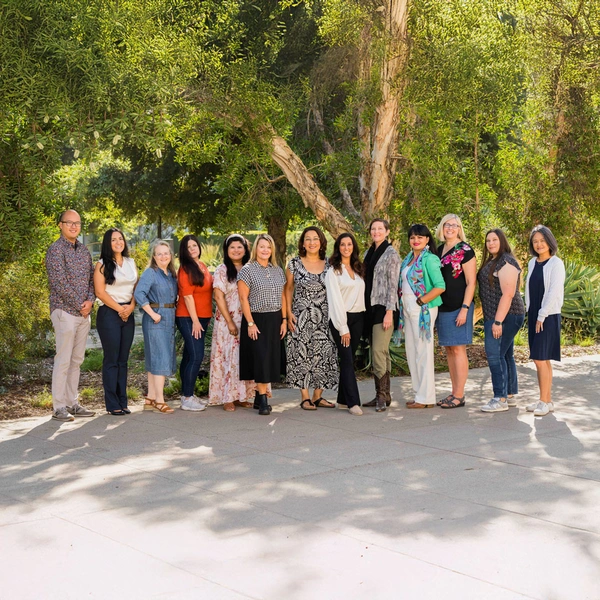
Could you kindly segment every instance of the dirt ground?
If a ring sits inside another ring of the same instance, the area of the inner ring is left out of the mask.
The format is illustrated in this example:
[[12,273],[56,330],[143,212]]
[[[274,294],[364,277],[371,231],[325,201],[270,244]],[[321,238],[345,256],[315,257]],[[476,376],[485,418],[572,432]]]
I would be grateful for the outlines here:
[[[51,415],[51,406],[35,406],[45,399],[47,405],[50,397],[52,365],[52,357],[23,367],[20,375],[13,377],[0,386],[0,421],[32,416]],[[105,411],[102,392],[101,372],[81,372],[80,389],[85,397],[81,401],[86,407],[101,412]],[[138,364],[138,368],[130,369],[129,380],[129,390],[139,392],[135,398],[129,401],[130,405],[142,404],[146,386],[146,375]],[[488,366],[483,346],[480,342],[468,348],[470,367],[475,368]],[[586,347],[568,346],[562,348],[562,356],[569,357],[600,353],[600,344]],[[527,347],[515,347],[515,358],[518,363],[528,362],[529,352]],[[441,371],[445,370],[445,354],[442,348],[436,347],[436,363]],[[176,400],[178,396],[173,396],[170,400]]]

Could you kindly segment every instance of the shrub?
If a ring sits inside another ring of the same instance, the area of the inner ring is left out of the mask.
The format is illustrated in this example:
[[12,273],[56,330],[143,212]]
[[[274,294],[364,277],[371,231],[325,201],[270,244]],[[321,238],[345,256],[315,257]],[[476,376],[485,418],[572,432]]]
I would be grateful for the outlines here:
[[52,408],[53,405],[51,393],[46,386],[43,390],[30,399],[30,403],[32,407],[39,408]]
[[142,395],[142,391],[138,388],[137,387],[127,388],[127,396],[128,400],[135,400],[139,399]]
[[89,401],[94,399],[96,395],[96,390],[92,388],[85,388],[81,390],[80,389],[79,396],[82,400],[83,401]]
[[563,327],[570,337],[580,339],[588,337],[596,337],[600,328],[600,270],[595,267],[590,267],[566,259],[565,264],[566,272],[564,305],[562,309]]
[[27,358],[44,357],[51,353],[53,346],[51,333],[52,329],[49,307],[49,295],[43,262],[39,256],[39,262],[35,263],[19,262],[0,264],[0,379],[10,373],[16,371],[20,362]]
[[89,371],[98,372],[102,370],[103,354],[102,350],[98,349],[88,349],[84,360],[81,366],[81,371]]

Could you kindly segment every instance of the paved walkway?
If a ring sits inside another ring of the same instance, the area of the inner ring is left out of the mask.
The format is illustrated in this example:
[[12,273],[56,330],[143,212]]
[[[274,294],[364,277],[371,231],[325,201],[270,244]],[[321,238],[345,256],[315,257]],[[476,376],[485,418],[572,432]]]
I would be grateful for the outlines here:
[[[478,411],[478,402],[491,396],[487,370],[472,372],[466,409],[409,411],[403,406],[410,387],[407,378],[393,379],[394,407],[383,415],[367,409],[363,417],[355,418],[341,410],[301,411],[294,390],[277,391],[270,419],[247,409],[230,414],[214,407],[203,413],[144,414],[138,409],[129,418],[98,417],[61,426],[45,417],[0,423],[0,596],[3,600],[104,598],[109,599],[190,599],[215,600],[253,598],[278,600],[363,599],[583,600],[600,598],[600,356],[566,360],[555,370],[556,415],[536,419],[523,408],[537,394],[534,366],[520,366],[520,408],[490,416]],[[438,376],[438,393],[448,393],[448,376]],[[365,399],[372,397],[372,385],[366,381],[360,386]]]

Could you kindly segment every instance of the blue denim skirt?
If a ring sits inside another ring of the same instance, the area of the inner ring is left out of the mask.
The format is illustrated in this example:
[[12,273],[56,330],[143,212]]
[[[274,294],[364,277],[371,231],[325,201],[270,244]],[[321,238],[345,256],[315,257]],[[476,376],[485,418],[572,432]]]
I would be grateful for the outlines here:
[[438,311],[438,315],[436,323],[438,334],[438,342],[440,346],[458,346],[472,344],[473,332],[474,302],[471,304],[468,310],[466,323],[460,327],[456,327],[456,319],[461,309],[450,312],[444,312]]

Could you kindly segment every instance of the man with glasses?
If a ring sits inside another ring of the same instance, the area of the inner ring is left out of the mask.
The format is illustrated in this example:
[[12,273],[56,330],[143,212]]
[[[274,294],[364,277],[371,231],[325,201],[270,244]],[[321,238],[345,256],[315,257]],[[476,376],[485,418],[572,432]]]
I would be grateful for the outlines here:
[[90,315],[95,297],[94,292],[92,259],[89,251],[85,245],[78,241],[81,228],[81,220],[77,211],[67,210],[59,216],[58,225],[62,236],[49,247],[46,256],[46,267],[50,290],[50,304],[51,318],[55,332],[56,348],[52,379],[53,419],[60,421],[73,421],[75,417],[92,417],[95,413],[82,407],[77,401],[80,372],[80,367],[85,355],[86,342],[90,327]]

